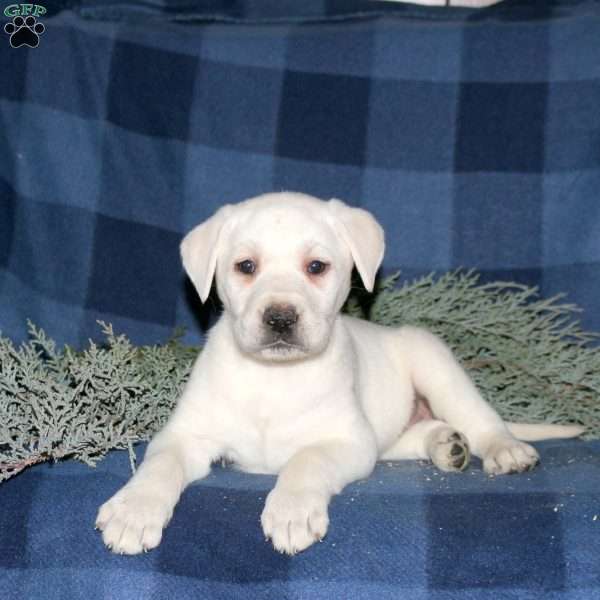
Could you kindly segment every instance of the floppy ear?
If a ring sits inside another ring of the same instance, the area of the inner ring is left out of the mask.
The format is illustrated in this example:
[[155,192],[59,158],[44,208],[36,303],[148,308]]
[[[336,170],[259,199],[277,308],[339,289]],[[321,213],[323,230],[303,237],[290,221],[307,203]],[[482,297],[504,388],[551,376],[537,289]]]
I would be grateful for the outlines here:
[[180,251],[184,268],[192,281],[203,303],[207,300],[215,273],[220,239],[222,238],[223,228],[232,211],[232,206],[226,205],[221,208],[211,217],[196,227],[185,236],[180,245]]
[[383,258],[385,245],[383,229],[371,214],[363,209],[351,207],[336,199],[331,199],[329,203],[329,209],[332,217],[331,223],[341,240],[349,247],[352,257],[366,289],[371,292],[374,286],[375,276]]

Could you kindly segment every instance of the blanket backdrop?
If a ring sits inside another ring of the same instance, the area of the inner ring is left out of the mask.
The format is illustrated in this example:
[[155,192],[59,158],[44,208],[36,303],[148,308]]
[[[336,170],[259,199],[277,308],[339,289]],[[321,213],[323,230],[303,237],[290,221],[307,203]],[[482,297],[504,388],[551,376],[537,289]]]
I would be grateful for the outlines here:
[[507,3],[479,12],[425,8],[369,1],[349,2],[285,2],[304,12],[279,24],[283,14],[269,3],[211,2],[204,22],[196,10],[185,22],[184,2],[122,3],[83,2],[43,20],[46,27],[37,48],[11,48],[6,33],[0,47],[0,329],[15,340],[25,338],[28,317],[59,341],[77,344],[100,334],[96,319],[108,320],[138,343],[162,342],[177,324],[187,326],[193,341],[206,323],[193,292],[180,267],[178,245],[183,233],[210,215],[218,206],[267,191],[298,190],[325,198],[335,196],[372,211],[385,226],[388,243],[383,273],[402,269],[404,278],[461,266],[478,268],[486,279],[513,280],[539,286],[543,295],[561,292],[588,310],[583,316],[586,327],[600,330],[600,85],[599,2]]
[[[505,2],[481,11],[419,7],[365,0],[241,0],[122,2],[45,2],[38,48],[11,48],[8,34],[0,31],[0,331],[18,342],[26,337],[26,319],[31,319],[57,341],[77,346],[101,333],[96,321],[103,318],[138,344],[164,342],[176,325],[188,327],[187,341],[198,343],[215,313],[216,300],[201,308],[179,264],[178,245],[183,234],[222,204],[272,190],[298,190],[326,198],[334,196],[372,211],[385,227],[388,244],[382,274],[402,269],[404,279],[461,266],[478,268],[485,281],[500,279],[538,285],[543,296],[563,292],[584,308],[583,326],[600,331],[600,2],[594,1]],[[128,453],[114,453],[95,470],[73,463],[35,467],[0,486],[0,598],[344,598],[565,598],[600,599],[600,463],[598,442],[541,443],[542,466],[530,474],[489,480],[476,464],[467,473],[450,477],[417,463],[381,465],[371,479],[353,486],[333,501],[331,535],[313,550],[292,559],[275,554],[261,538],[257,520],[271,479],[219,470],[185,494],[160,549],[144,557],[119,557],[107,553],[92,528],[96,508],[128,478]]]

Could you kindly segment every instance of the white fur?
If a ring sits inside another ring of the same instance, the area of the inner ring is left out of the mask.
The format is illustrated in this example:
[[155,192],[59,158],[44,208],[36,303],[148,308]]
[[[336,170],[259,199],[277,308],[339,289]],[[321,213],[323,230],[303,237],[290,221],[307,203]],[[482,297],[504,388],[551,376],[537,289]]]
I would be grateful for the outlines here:
[[[487,473],[507,473],[532,467],[538,459],[536,450],[515,438],[495,411],[485,402],[445,344],[432,334],[413,327],[387,328],[338,314],[349,289],[353,263],[370,290],[384,251],[383,231],[370,214],[337,201],[324,202],[301,194],[282,193],[264,195],[221,210],[186,236],[181,245],[183,264],[203,299],[207,299],[214,273],[225,311],[210,333],[171,419],[148,446],[144,462],[129,482],[101,507],[96,522],[108,547],[119,553],[135,553],[155,547],[186,484],[208,475],[211,463],[222,456],[248,472],[279,473],[276,487],[269,493],[261,519],[264,533],[279,551],[292,553],[303,550],[327,533],[329,499],[352,481],[369,476],[377,459],[430,458],[442,469],[457,470],[467,465],[469,451],[482,458]],[[274,304],[294,305],[298,315],[293,337],[286,344],[268,342],[269,328],[262,320],[265,309]],[[434,416],[409,426],[417,394],[426,398]],[[576,435],[580,429],[528,428],[527,435]],[[305,267],[315,259],[330,265],[322,275],[309,275]],[[258,266],[253,276],[240,273],[235,265],[251,258]]]

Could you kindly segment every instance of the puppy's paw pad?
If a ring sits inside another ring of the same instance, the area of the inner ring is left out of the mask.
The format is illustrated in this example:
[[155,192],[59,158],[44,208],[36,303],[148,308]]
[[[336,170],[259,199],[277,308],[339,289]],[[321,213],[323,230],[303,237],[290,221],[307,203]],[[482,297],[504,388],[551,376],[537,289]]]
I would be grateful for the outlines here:
[[463,470],[468,466],[470,459],[470,452],[467,440],[462,434],[449,427],[441,427],[434,431],[428,442],[428,449],[431,459],[435,466],[441,470],[450,472]]
[[530,445],[512,438],[502,438],[491,444],[483,458],[483,467],[486,472],[493,475],[515,473],[520,473],[534,468],[539,462],[539,455],[535,449]]
[[327,496],[316,492],[296,491],[289,491],[276,487],[267,498],[261,518],[262,527],[266,538],[271,540],[276,550],[292,555],[304,550],[315,542],[324,538],[327,532],[329,523],[327,508]]
[[96,528],[102,531],[103,540],[107,548],[118,554],[135,554],[152,549],[160,543],[163,528],[169,521],[171,514],[169,507],[165,502],[148,493],[125,487],[100,507],[96,521]]

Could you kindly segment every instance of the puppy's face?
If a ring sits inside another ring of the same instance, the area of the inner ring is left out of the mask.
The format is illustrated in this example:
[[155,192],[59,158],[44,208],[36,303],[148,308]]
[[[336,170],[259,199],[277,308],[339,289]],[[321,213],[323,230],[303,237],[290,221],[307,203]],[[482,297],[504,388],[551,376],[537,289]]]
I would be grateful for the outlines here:
[[[201,255],[201,262],[214,261],[218,293],[230,318],[236,343],[243,352],[265,361],[297,360],[318,354],[327,347],[335,318],[348,294],[352,267],[354,260],[370,288],[383,252],[383,237],[381,229],[367,212],[348,207],[339,201],[325,202],[299,194],[267,194],[234,206],[223,207],[216,215],[189,234],[181,245],[184,264],[204,300],[210,288],[211,266],[202,266],[196,259]],[[363,251],[359,260],[356,256],[356,245],[365,246],[364,241],[373,248]],[[203,252],[203,248],[211,244],[212,251]]]
[[322,210],[307,211],[304,207],[282,205],[247,207],[239,212],[217,260],[217,290],[232,319],[234,335],[239,346],[246,352],[268,360],[288,360],[319,353],[326,347],[335,317],[348,294],[352,261],[349,250],[340,244],[334,232],[323,217]]

